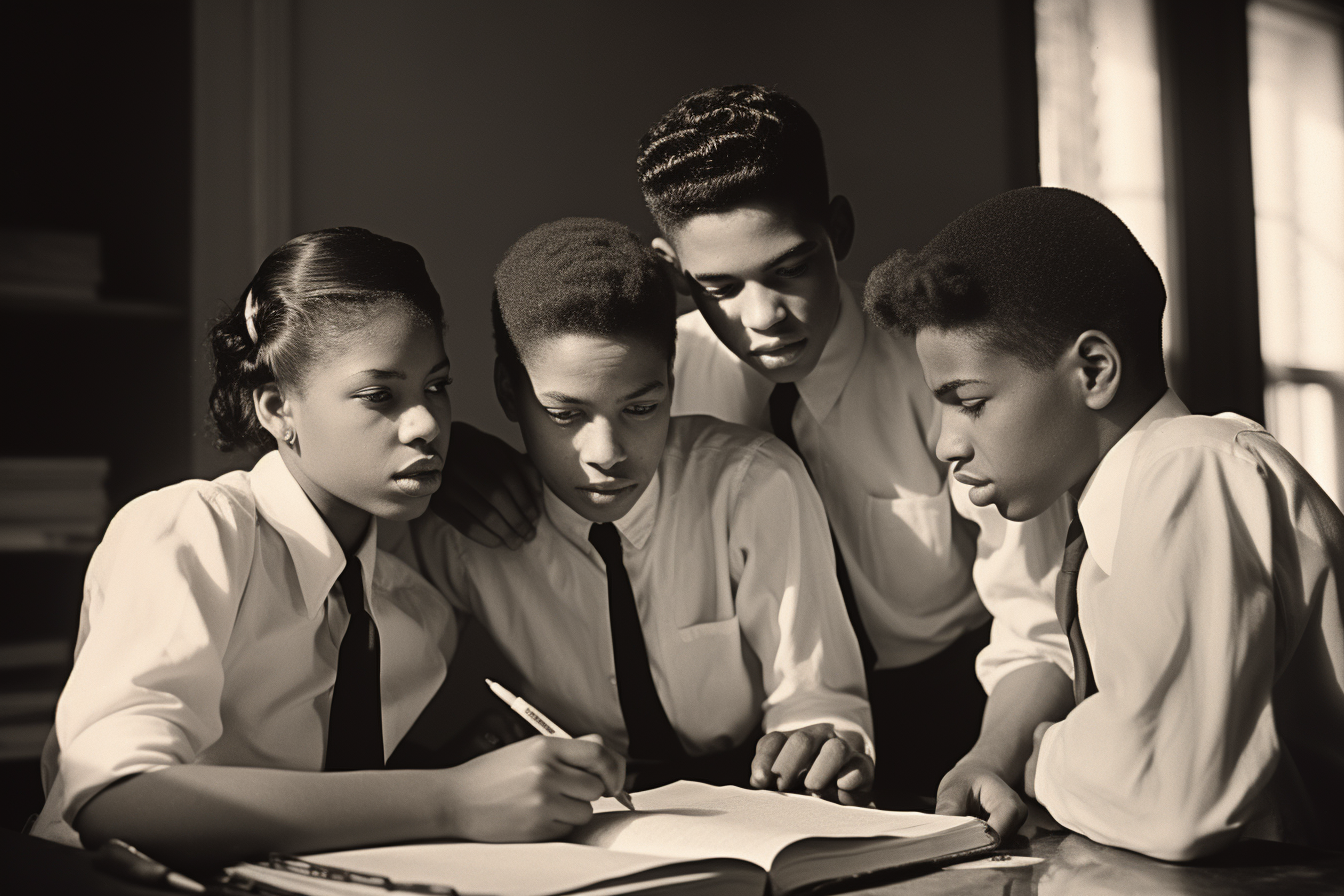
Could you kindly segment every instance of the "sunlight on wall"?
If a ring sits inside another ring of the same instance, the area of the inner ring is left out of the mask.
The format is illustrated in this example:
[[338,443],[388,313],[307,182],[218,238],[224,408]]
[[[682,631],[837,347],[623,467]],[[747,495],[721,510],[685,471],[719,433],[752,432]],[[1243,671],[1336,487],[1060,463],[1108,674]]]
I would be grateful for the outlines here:
[[1344,455],[1340,436],[1344,428],[1344,70],[1340,20],[1303,3],[1286,4],[1256,0],[1248,5],[1251,125],[1262,355],[1266,365],[1266,409],[1269,428],[1339,504]]
[[1164,343],[1170,353],[1179,316],[1172,313],[1177,301],[1169,245],[1169,223],[1164,164],[1160,81],[1152,7],[1144,0],[1036,0],[1041,179],[1043,185],[1069,187],[1105,203],[1126,223],[1160,270],[1170,296],[1164,323]]

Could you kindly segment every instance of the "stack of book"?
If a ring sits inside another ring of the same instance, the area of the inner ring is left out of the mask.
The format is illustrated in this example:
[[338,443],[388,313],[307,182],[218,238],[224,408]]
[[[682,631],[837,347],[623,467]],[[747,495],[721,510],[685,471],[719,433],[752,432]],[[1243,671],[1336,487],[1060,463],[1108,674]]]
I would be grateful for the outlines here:
[[95,545],[107,521],[108,503],[104,486],[109,462],[100,457],[46,458],[12,458],[0,458],[0,551],[89,550]]
[[7,624],[0,636],[0,762],[38,757],[53,720],[56,702],[69,670],[82,593],[82,581],[89,556],[107,522],[108,504],[104,483],[108,470],[108,460],[99,457],[45,458],[0,458],[0,568],[5,580]]
[[93,300],[97,298],[99,285],[102,279],[101,244],[98,234],[22,228],[0,228],[0,296],[23,299],[78,300]]

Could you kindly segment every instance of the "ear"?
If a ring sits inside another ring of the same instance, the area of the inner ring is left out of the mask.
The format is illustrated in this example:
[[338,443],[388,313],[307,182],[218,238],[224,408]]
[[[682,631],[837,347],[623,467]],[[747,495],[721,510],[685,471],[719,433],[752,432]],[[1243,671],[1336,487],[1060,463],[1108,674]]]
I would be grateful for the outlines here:
[[513,377],[506,363],[497,356],[494,368],[494,382],[497,399],[507,418],[514,423],[519,422],[518,404],[514,381]]
[[680,263],[674,248],[669,241],[662,237],[652,239],[651,246],[656,255],[663,261],[676,290],[683,295],[695,295],[691,283],[681,268]]
[[1122,359],[1116,343],[1104,332],[1095,329],[1085,331],[1077,337],[1070,353],[1076,364],[1078,381],[1083,391],[1084,402],[1090,409],[1099,411],[1109,406],[1118,393],[1122,378]]
[[840,194],[831,199],[827,229],[836,261],[841,261],[847,256],[853,244],[855,229],[855,221],[852,207],[848,199]]
[[291,411],[286,400],[279,390],[278,384],[271,382],[254,388],[252,397],[256,415],[263,428],[272,435],[278,446],[286,443],[285,433],[293,433],[294,427]]

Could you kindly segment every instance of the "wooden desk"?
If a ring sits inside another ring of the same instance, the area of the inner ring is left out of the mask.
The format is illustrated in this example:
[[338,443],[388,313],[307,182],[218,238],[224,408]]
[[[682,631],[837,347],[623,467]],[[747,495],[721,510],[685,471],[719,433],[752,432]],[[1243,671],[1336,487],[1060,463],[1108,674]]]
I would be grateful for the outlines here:
[[1081,835],[1062,830],[1040,806],[1033,806],[1022,834],[1010,839],[997,853],[1037,857],[1044,860],[1031,866],[986,870],[961,870],[950,868],[855,892],[870,896],[1060,896],[1230,896],[1275,893],[1340,896],[1344,891],[1344,853],[1335,853],[1261,840],[1245,840],[1215,857],[1191,863],[1176,864],[1151,859],[1137,853],[1101,845]]
[[[1044,861],[1028,867],[987,870],[942,870],[852,892],[857,896],[958,896],[965,894],[992,894],[996,896],[1132,896],[1190,896],[1280,893],[1303,894],[1344,894],[1344,855],[1291,847],[1265,841],[1245,841],[1217,858],[1197,863],[1179,865],[1155,861],[1127,851],[1101,846],[1079,835],[1037,826],[1030,837],[1014,840],[1001,852],[1042,857]],[[0,831],[0,891],[10,896],[60,896],[67,893],[94,896],[162,896],[170,891],[150,889],[113,879],[91,867],[91,854],[8,831]]]

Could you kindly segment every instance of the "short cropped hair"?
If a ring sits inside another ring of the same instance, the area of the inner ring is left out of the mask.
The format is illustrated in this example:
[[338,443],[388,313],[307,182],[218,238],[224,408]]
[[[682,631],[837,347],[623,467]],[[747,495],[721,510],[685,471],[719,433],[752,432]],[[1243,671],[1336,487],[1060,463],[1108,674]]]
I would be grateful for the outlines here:
[[759,200],[785,200],[807,215],[824,221],[830,200],[821,132],[812,118],[798,102],[782,93],[752,84],[705,89],[682,98],[641,140],[637,162],[638,174],[645,201],[658,227],[667,235],[692,217]]
[[578,334],[605,337],[642,337],[666,352],[670,364],[675,346],[675,290],[659,259],[645,241],[625,226],[604,219],[572,217],[539,226],[519,239],[509,250],[495,271],[495,291],[492,309],[496,350],[500,360],[516,373],[541,341],[557,335]]
[[1158,269],[1123,222],[1104,205],[1082,194],[1062,188],[1031,187],[1005,192],[961,214],[917,253],[899,250],[872,271],[865,287],[865,310],[878,326],[912,335],[923,329],[969,330],[993,349],[1013,354],[1036,369],[1049,368],[1082,332],[1096,328],[1112,338],[1140,380],[1154,385],[1164,382],[1161,329],[1166,294]]

